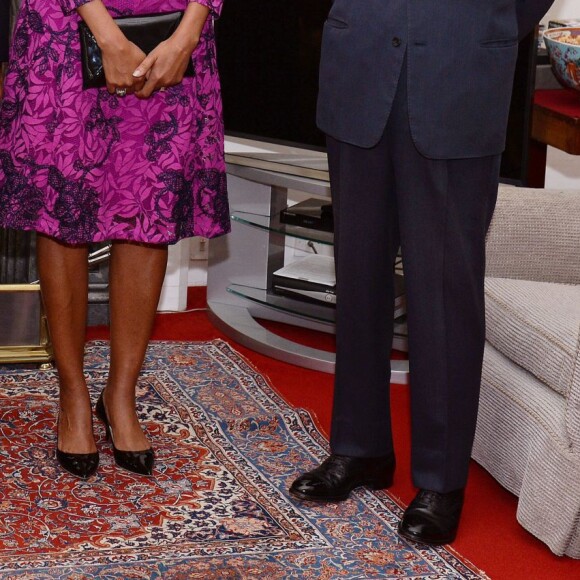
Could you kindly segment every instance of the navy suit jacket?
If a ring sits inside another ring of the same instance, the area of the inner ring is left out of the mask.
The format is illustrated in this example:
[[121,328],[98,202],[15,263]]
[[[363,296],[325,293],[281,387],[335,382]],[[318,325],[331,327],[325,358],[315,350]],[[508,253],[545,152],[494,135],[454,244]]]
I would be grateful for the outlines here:
[[[398,0],[335,0],[324,28],[320,73],[320,84],[317,119],[320,129],[338,140],[362,147],[372,147],[380,140],[386,124],[403,62],[407,63],[409,116],[412,135],[418,150],[427,157],[438,159],[480,157],[503,152],[519,40],[528,34],[547,11],[554,0],[406,0],[406,9],[392,10]],[[400,14],[399,21],[391,21],[393,12]]]
[[5,62],[8,60],[9,38],[10,14],[10,5],[9,0],[0,0],[0,62]]

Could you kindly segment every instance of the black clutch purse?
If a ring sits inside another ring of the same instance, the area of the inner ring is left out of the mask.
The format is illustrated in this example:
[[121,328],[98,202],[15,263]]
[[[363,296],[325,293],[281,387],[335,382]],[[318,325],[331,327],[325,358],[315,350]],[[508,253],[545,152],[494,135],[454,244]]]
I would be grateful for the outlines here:
[[[145,54],[149,54],[157,45],[170,37],[177,28],[183,16],[183,11],[168,13],[114,18],[116,23],[127,38],[141,49]],[[79,26],[83,82],[83,89],[106,87],[106,81],[102,63],[101,53],[94,36],[85,22],[81,20]],[[184,76],[194,76],[193,64],[190,60]]]

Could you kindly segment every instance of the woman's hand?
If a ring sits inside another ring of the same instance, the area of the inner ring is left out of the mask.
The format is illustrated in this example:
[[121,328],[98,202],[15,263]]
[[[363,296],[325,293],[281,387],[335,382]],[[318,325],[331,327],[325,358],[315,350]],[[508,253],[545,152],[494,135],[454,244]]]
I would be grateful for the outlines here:
[[179,84],[182,80],[193,51],[197,45],[198,41],[193,39],[188,45],[181,45],[173,37],[159,44],[143,61],[138,63],[136,69],[133,73],[135,80],[141,82],[142,88],[135,93],[138,98],[149,98],[154,91]]
[[190,2],[177,29],[171,37],[156,47],[135,70],[133,74],[135,78],[145,80],[143,88],[135,93],[138,98],[148,98],[156,90],[161,90],[180,83],[187,68],[189,59],[198,44],[209,13],[209,8],[196,2]]
[[142,89],[145,82],[144,78],[133,77],[133,72],[146,56],[142,50],[123,36],[123,39],[112,45],[106,45],[101,48],[103,67],[107,84],[107,90],[112,94],[132,94]]
[[146,80],[133,76],[133,72],[146,56],[138,47],[127,39],[116,24],[101,0],[93,0],[77,8],[77,11],[89,27],[101,49],[103,66],[109,93],[121,96],[140,90]]

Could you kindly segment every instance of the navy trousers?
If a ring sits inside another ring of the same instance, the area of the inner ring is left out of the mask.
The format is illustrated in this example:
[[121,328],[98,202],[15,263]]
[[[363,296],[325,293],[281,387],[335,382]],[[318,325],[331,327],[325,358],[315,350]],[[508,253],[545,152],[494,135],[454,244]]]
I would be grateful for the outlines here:
[[415,486],[445,493],[465,486],[476,422],[485,332],[484,293],[485,237],[496,202],[500,156],[468,159],[436,160],[425,158],[415,148],[409,125],[404,65],[391,113],[380,143],[369,150],[328,138],[328,151],[335,226],[335,259],[337,274],[337,358],[331,440],[332,453],[362,457],[383,456],[393,451],[389,396],[390,358],[393,330],[393,297],[394,261],[400,245],[402,251],[408,315],[412,433],[412,473]]

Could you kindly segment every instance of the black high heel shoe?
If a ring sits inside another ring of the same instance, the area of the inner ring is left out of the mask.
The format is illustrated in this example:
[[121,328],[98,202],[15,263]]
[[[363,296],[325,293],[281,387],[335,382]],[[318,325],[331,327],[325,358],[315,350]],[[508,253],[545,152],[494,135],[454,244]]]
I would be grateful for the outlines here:
[[[99,463],[99,454],[98,452],[82,454],[63,452],[58,447],[58,438],[57,436],[56,458],[61,467],[70,474],[82,479],[87,479],[93,475],[97,470]],[[58,425],[59,419],[57,419],[57,432],[58,430]]]
[[119,467],[140,475],[150,476],[153,474],[154,456],[154,452],[152,448],[141,451],[126,451],[120,450],[115,447],[112,430],[107,415],[103,399],[103,391],[101,394],[96,405],[95,410],[97,416],[104,424],[106,431],[106,438],[111,441],[115,462]]

